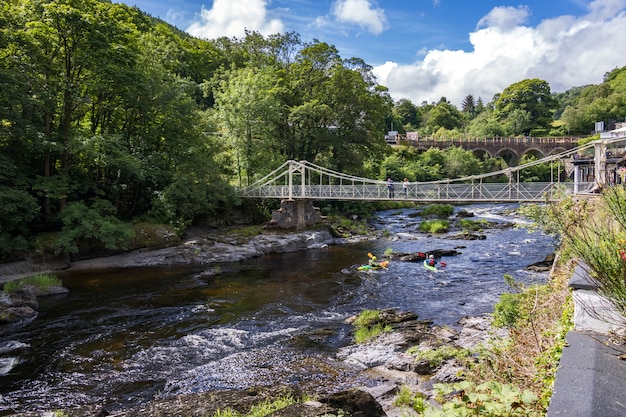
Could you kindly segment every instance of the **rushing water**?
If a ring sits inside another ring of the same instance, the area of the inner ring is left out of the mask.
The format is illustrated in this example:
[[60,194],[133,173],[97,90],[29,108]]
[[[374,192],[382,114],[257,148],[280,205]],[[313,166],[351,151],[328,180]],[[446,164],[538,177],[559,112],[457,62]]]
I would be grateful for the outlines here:
[[[136,405],[149,400],[184,393],[268,384],[297,384],[305,388],[330,387],[340,389],[369,383],[360,373],[337,363],[332,357],[337,348],[350,343],[351,329],[343,320],[365,309],[393,308],[415,312],[423,319],[454,326],[461,317],[490,312],[500,293],[507,289],[502,277],[505,273],[525,282],[544,280],[548,275],[525,272],[526,265],[543,260],[553,250],[552,241],[546,236],[515,228],[486,230],[487,240],[463,241],[429,237],[416,231],[419,220],[408,216],[416,211],[408,209],[381,213],[376,226],[390,230],[389,239],[262,257],[240,263],[221,265],[219,275],[204,274],[201,268],[163,268],[64,273],[61,277],[70,294],[40,299],[40,315],[32,322],[0,330],[0,364],[11,370],[0,378],[0,414],[57,409],[95,403],[109,408]],[[367,251],[381,255],[389,247],[395,252],[427,252],[434,249],[455,249],[462,254],[444,259],[447,265],[445,273],[430,273],[418,263],[392,262],[387,270],[359,273],[354,266],[367,262]],[[512,221],[505,213],[514,206],[467,206],[466,210],[493,221]],[[3,347],[22,343],[22,348],[1,355]]]

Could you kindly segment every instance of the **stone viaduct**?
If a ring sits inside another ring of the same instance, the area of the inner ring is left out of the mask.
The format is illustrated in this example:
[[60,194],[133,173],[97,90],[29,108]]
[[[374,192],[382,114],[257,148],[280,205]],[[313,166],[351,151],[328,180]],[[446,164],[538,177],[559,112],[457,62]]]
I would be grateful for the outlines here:
[[515,166],[524,155],[531,155],[540,159],[547,156],[557,154],[577,147],[581,136],[563,137],[506,137],[447,139],[423,138],[409,133],[405,135],[386,136],[386,141],[391,145],[408,145],[420,150],[425,151],[432,147],[443,149],[450,147],[460,147],[467,150],[471,150],[477,157],[483,159],[487,156],[503,158],[509,166]]

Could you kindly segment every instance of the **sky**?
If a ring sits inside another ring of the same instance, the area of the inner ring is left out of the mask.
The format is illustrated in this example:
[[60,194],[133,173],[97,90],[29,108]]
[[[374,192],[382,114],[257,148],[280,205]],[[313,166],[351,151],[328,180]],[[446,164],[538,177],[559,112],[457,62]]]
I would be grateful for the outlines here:
[[361,58],[371,66],[379,84],[386,86],[394,100],[408,99],[415,104],[437,102],[444,96],[458,108],[468,94],[487,103],[511,84],[530,78],[538,78],[549,82],[552,92],[563,92],[572,87],[600,83],[607,72],[626,65],[626,0],[286,0],[115,0],[138,8],[199,38],[212,39],[224,36],[242,38],[246,29],[266,35],[277,33],[297,32],[303,42],[319,41],[335,46],[342,58]]

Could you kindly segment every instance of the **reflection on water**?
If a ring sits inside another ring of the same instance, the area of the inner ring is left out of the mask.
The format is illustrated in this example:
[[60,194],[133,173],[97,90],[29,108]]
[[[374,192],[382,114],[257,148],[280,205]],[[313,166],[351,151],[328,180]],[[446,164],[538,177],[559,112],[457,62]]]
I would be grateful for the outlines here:
[[[338,389],[368,383],[353,371],[333,366],[332,354],[339,347],[351,342],[350,328],[343,320],[364,309],[394,308],[416,312],[423,319],[432,319],[437,324],[454,325],[463,316],[489,312],[505,286],[502,277],[507,273],[527,282],[547,277],[524,271],[526,265],[540,261],[552,250],[549,238],[517,229],[489,230],[485,241],[459,241],[428,237],[417,232],[416,219],[409,217],[414,209],[382,213],[378,225],[391,231],[391,239],[286,254],[265,256],[241,263],[220,265],[221,274],[208,277],[201,268],[166,268],[64,273],[61,277],[70,294],[41,299],[41,313],[35,321],[0,333],[0,348],[13,340],[26,346],[0,357],[20,362],[0,379],[0,413],[48,410],[84,404],[126,406],[169,395],[221,388],[239,388],[262,384],[298,384],[306,388],[333,387]],[[446,259],[446,272],[432,273],[417,263],[392,262],[387,270],[357,273],[355,266],[367,262],[367,251],[381,255],[387,247],[396,252],[426,252],[433,249],[456,249],[462,254]],[[486,217],[506,220],[491,209],[483,209]]]

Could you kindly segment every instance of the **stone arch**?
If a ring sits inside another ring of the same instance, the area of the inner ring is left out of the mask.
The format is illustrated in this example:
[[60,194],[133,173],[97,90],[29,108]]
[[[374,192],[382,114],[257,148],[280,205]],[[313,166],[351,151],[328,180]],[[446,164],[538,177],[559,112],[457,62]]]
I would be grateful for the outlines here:
[[491,153],[486,149],[482,148],[473,148],[472,151],[473,155],[480,160],[483,161],[488,157],[492,157]]
[[529,148],[524,151],[524,152],[522,156],[532,156],[536,158],[537,159],[542,159],[546,156],[541,149],[535,148]]
[[496,156],[502,158],[506,163],[509,167],[518,165],[519,158],[518,154],[512,149],[508,148],[504,148],[499,150]]

